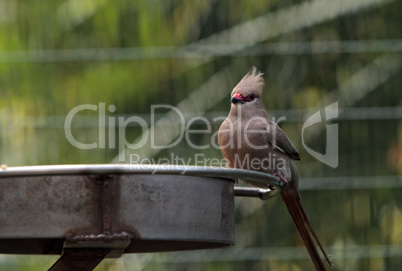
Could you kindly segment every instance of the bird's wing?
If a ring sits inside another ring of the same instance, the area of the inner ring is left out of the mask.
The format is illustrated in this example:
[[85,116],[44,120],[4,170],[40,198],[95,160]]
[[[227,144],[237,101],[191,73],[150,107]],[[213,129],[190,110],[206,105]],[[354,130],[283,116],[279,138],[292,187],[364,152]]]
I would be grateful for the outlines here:
[[297,160],[301,160],[300,155],[285,133],[275,122],[271,121],[268,122],[267,133],[268,141],[276,148],[280,151],[290,156],[292,159]]

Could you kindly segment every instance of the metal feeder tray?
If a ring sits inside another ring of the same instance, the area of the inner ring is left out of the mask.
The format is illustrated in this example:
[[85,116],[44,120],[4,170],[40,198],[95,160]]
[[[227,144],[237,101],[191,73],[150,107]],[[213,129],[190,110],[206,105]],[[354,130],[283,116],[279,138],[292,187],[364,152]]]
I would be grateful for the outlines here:
[[[87,259],[99,254],[98,263],[94,262],[92,268],[86,259],[81,269],[91,270],[105,257],[118,257],[124,253],[155,252],[213,248],[230,246],[235,243],[234,224],[234,196],[258,197],[262,199],[268,199],[277,193],[283,185],[278,178],[268,174],[246,170],[224,168],[176,166],[104,164],[106,165],[66,165],[44,166],[10,167],[0,170],[0,240],[0,253],[17,254],[61,254],[79,264],[77,257],[82,256]],[[233,186],[240,179],[268,184],[276,189],[263,189]],[[59,260],[50,270],[74,270],[61,268]]]

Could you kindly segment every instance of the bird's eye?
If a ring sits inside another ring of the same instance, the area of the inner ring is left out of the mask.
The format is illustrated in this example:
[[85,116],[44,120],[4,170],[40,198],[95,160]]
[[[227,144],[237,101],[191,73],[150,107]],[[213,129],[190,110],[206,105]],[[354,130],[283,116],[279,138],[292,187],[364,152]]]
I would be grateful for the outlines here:
[[255,99],[255,95],[253,94],[249,94],[247,97],[249,101],[251,101]]

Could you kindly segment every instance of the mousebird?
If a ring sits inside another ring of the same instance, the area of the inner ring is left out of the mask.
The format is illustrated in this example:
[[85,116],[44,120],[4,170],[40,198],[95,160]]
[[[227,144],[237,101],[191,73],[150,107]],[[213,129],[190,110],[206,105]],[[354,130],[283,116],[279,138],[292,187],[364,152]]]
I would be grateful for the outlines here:
[[[298,152],[282,129],[274,122],[270,120],[261,99],[264,82],[262,75],[254,66],[234,88],[231,94],[231,108],[228,116],[220,127],[218,134],[218,142],[223,155],[229,167],[260,171],[277,176],[286,184],[280,191],[281,197],[290,214],[315,266],[316,270],[326,270],[325,266],[317,249],[317,244],[329,266],[334,266],[324,250],[309,221],[307,213],[301,203],[301,198],[298,187],[298,170],[294,160],[301,160]],[[254,182],[247,182],[253,185],[264,188],[271,188],[265,184]]]

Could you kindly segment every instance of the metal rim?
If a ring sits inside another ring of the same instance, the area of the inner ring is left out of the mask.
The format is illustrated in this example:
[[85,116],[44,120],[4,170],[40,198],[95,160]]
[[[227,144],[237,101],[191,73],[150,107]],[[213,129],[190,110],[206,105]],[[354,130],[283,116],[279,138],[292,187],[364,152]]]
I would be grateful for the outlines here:
[[229,179],[236,181],[241,180],[252,180],[264,184],[270,184],[275,186],[282,187],[280,179],[272,175],[260,172],[248,170],[216,167],[192,166],[163,165],[111,164],[81,164],[79,165],[53,165],[33,166],[9,167],[0,170],[0,178],[8,177],[35,176],[44,175],[46,176],[53,175],[102,174],[164,174],[189,176],[210,177]]
[[256,197],[265,200],[275,196],[285,185],[280,179],[275,176],[265,173],[256,171],[218,167],[171,165],[151,165],[129,164],[78,164],[74,165],[48,165],[32,166],[8,167],[0,169],[0,178],[39,176],[72,175],[110,174],[145,174],[168,175],[177,175],[203,177],[208,177],[232,180],[237,183],[240,180],[251,181],[263,184],[275,189],[267,189],[243,187],[235,187],[235,196],[246,197]]

